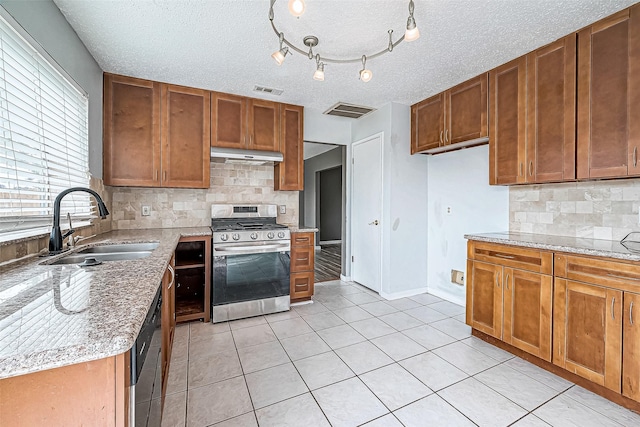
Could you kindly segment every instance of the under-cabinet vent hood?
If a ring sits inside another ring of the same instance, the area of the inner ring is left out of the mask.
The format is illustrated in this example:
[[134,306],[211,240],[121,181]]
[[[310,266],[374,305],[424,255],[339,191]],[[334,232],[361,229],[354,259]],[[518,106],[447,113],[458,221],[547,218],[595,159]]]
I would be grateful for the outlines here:
[[211,150],[211,158],[214,159],[219,158],[224,159],[228,163],[247,163],[257,165],[278,162],[283,162],[283,154],[279,152],[275,152],[255,150],[246,150],[226,148],[212,147]]

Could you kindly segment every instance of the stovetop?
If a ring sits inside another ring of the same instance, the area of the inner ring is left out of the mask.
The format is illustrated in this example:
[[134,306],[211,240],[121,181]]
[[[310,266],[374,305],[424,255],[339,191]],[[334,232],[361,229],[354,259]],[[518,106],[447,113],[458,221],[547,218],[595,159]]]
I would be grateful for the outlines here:
[[225,219],[223,220],[217,219],[212,221],[212,229],[214,232],[235,231],[262,230],[276,230],[289,228],[287,226],[273,222],[251,221],[232,219]]
[[290,232],[287,226],[275,222],[276,218],[212,218],[213,242],[214,245],[255,242],[257,243],[272,241],[289,241],[290,237]]

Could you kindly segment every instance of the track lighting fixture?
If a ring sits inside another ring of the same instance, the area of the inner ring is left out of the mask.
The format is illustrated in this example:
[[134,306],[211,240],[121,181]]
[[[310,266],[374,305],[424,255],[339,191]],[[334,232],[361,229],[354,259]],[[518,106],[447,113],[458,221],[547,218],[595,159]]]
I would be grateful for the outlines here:
[[[324,56],[320,54],[314,54],[313,50],[318,45],[319,41],[317,37],[312,35],[304,36],[303,43],[307,50],[302,49],[296,46],[284,37],[284,34],[277,29],[274,22],[274,12],[273,8],[276,0],[270,0],[269,17],[274,32],[278,35],[280,44],[280,49],[272,54],[272,56],[280,66],[288,53],[292,53],[288,50],[291,49],[311,59],[316,59],[316,70],[313,76],[315,80],[324,81],[324,66],[328,63],[337,63],[341,64],[362,62],[362,68],[359,72],[360,81],[367,82],[371,80],[372,76],[372,71],[366,68],[366,59],[371,60],[391,51],[403,41],[413,41],[419,38],[420,34],[414,16],[414,10],[415,6],[413,0],[409,0],[409,14],[404,35],[394,42],[392,29],[388,30],[389,40],[388,44],[384,49],[370,55],[364,55],[360,58],[335,58]],[[291,14],[296,17],[301,16],[305,10],[305,4],[304,0],[289,0],[288,7]]]

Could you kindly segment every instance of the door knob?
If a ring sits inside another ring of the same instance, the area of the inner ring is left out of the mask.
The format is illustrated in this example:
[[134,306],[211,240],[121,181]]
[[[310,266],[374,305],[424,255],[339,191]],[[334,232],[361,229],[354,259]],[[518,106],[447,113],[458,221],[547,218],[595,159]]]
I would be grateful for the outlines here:
[[379,224],[378,220],[376,220],[374,221],[369,223],[368,225],[377,225]]

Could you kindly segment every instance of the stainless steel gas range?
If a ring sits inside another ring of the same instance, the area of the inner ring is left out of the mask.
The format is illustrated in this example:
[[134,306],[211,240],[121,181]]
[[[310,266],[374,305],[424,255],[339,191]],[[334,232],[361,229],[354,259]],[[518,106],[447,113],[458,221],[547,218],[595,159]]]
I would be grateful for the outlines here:
[[276,223],[277,205],[213,205],[211,209],[212,215],[211,224],[213,233],[212,242],[213,263],[212,274],[212,319],[213,323],[290,310],[290,232],[287,227]]

